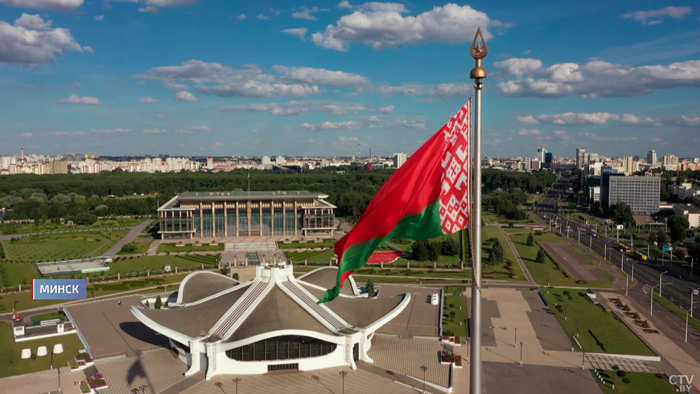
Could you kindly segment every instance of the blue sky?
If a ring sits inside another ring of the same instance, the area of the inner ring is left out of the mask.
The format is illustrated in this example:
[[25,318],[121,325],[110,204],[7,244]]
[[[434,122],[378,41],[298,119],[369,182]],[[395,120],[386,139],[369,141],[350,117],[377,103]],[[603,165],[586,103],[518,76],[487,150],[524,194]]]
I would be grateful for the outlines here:
[[79,0],[0,0],[0,154],[16,154],[23,146],[28,153],[59,154],[63,153],[207,155],[357,155],[358,143],[364,157],[371,147],[374,154],[412,153],[453,115],[474,91],[469,74],[474,65],[468,51],[478,25],[484,30],[489,46],[483,108],[484,154],[490,156],[533,156],[540,145],[557,155],[572,157],[577,146],[609,156],[645,155],[649,149],[685,157],[700,156],[700,12],[691,1],[602,1],[570,2],[566,7],[555,1],[481,1],[468,3],[426,2],[395,3],[309,2],[302,8],[297,2],[186,0],[89,1]]

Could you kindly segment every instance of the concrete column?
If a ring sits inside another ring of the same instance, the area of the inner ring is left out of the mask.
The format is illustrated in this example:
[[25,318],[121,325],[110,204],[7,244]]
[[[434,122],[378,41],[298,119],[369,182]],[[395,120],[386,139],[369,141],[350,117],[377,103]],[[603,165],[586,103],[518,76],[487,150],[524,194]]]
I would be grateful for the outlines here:
[[410,269],[410,261],[407,260],[407,269]]
[[286,228],[286,201],[284,200],[282,200],[282,211],[283,215],[282,220],[283,224],[282,235],[284,236],[288,235],[286,231],[287,231]]
[[228,237],[228,223],[227,210],[227,206],[226,202],[223,203],[224,221],[224,237]]
[[216,230],[215,211],[215,202],[212,202],[211,204],[212,218],[212,233],[213,237],[217,237]]
[[121,278],[120,273],[117,273],[117,280],[121,280]]
[[175,274],[179,273],[178,272],[178,268],[179,267],[175,266]]
[[434,262],[434,269],[437,269],[437,262]]
[[263,217],[263,208],[262,199],[259,203],[259,218],[260,223],[259,228],[260,226],[259,235],[262,236],[263,236],[263,222],[264,224]]
[[238,237],[239,235],[240,223],[239,218],[239,214],[238,201],[235,201],[235,210],[236,216],[235,214],[236,220],[236,232],[235,236]]
[[204,270],[204,264],[201,264],[201,270]]
[[146,272],[146,276],[149,277],[150,275],[150,269],[147,269]]
[[271,225],[271,233],[269,233],[273,236],[276,235],[275,232],[275,214],[274,201],[272,200],[270,201]]
[[200,232],[198,236],[201,238],[202,236],[203,238],[203,206],[201,201],[199,205],[200,215],[199,219],[200,221]]
[[293,218],[294,224],[294,235],[296,236],[298,235],[297,224],[297,217],[296,219],[297,211],[297,202],[295,198],[294,203],[294,220]]

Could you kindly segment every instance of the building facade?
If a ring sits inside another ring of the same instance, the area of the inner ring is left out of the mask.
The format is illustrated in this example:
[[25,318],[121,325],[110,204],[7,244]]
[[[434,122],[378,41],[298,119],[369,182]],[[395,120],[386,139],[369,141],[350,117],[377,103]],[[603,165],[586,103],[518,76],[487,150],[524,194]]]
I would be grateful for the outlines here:
[[609,185],[608,198],[608,207],[619,202],[623,202],[627,204],[634,215],[648,215],[653,214],[659,211],[660,197],[660,187],[661,177],[637,176],[613,176],[608,178]]
[[251,192],[234,191],[230,192],[186,192],[175,197],[159,208],[160,228],[161,239],[188,239],[197,238],[255,236],[300,236],[333,237],[335,219],[334,212],[335,206],[325,201],[328,195],[303,191]]
[[692,204],[674,204],[674,208],[673,210],[675,215],[684,216],[688,220],[690,228],[700,228],[700,209]]
[[328,286],[334,287],[337,267],[323,267],[295,279],[292,265],[279,264],[257,265],[255,278],[243,284],[217,273],[202,271],[190,274],[181,283],[175,300],[169,298],[164,308],[159,310],[152,309],[143,303],[143,307],[132,306],[131,311],[143,324],[168,338],[171,347],[188,367],[186,377],[203,370],[207,380],[219,374],[261,374],[284,370],[308,371],[341,366],[355,369],[357,361],[374,362],[367,354],[376,331],[401,313],[411,301],[411,294],[407,293],[389,298],[371,299],[359,291],[351,276],[339,295],[333,302],[316,304],[323,297]]

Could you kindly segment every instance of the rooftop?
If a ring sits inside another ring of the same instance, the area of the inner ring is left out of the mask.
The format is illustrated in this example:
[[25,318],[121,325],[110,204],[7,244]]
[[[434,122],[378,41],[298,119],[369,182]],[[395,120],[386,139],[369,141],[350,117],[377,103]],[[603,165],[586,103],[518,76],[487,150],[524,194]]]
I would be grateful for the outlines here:
[[284,199],[307,198],[328,198],[327,194],[301,190],[299,191],[253,191],[249,192],[245,191],[222,191],[200,192],[186,192],[182,193],[178,196],[178,200],[199,200],[203,199],[212,200],[236,200],[259,199]]

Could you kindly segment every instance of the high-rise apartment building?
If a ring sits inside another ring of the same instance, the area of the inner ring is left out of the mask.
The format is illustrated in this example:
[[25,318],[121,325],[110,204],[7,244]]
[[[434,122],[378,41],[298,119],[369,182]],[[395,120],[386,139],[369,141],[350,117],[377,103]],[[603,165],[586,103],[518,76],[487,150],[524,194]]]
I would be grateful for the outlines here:
[[608,207],[619,202],[623,202],[627,204],[634,215],[648,215],[653,214],[659,211],[661,177],[637,176],[616,176],[609,178],[608,204]]
[[651,149],[647,154],[647,163],[651,165],[657,164],[656,163],[657,159],[657,155],[655,151],[655,150]]
[[393,156],[394,164],[395,168],[399,168],[406,162],[407,158],[407,157],[406,153],[394,153],[394,158]]
[[576,148],[576,164],[577,168],[581,169],[585,163],[585,149],[583,148]]
[[536,157],[539,162],[544,163],[547,150],[543,147],[539,147],[537,150],[537,155]]

